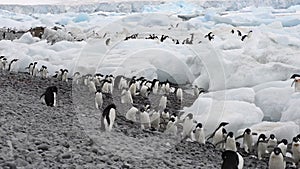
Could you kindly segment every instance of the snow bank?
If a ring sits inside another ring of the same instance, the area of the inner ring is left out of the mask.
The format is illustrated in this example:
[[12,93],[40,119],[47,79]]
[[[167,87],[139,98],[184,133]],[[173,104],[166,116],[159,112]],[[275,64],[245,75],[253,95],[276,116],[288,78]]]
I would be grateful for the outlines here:
[[300,125],[300,113],[299,115],[300,109],[299,105],[300,101],[300,94],[299,92],[291,94],[291,97],[282,113],[282,115],[280,121],[293,121],[297,122],[298,125]]
[[[284,138],[291,142],[293,137],[295,137],[299,132],[299,125],[293,122],[268,122],[264,121],[264,122],[259,123],[249,127],[247,128],[251,128],[252,131],[258,133],[258,136],[260,133],[264,133],[268,138],[270,134],[275,134],[276,138],[279,140],[283,139]],[[243,133],[245,129],[242,129],[238,131],[239,135]],[[257,137],[255,137],[256,139],[254,140],[257,140]]]
[[241,101],[245,102],[254,103],[255,95],[255,93],[253,89],[251,88],[241,88],[237,89],[230,89],[222,91],[212,92],[210,92],[206,94],[201,95],[201,97],[210,98],[212,98],[216,100],[225,100],[230,101],[228,100],[237,101]]
[[194,103],[191,107],[185,108],[183,109],[187,113],[191,112],[195,115],[195,119],[199,122],[205,124],[205,128],[210,132],[214,130],[218,126],[220,122],[225,121],[230,123],[227,128],[230,131],[236,132],[238,129],[248,127],[252,125],[260,122],[263,118],[263,112],[257,107],[253,104],[241,101],[220,101],[209,98],[201,98],[199,97]]

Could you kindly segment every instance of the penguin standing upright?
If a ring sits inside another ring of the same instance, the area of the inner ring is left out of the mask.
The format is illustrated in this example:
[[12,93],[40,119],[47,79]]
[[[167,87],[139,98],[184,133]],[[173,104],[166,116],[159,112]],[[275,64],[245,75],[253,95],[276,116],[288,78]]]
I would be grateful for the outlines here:
[[196,126],[195,130],[193,131],[195,138],[196,141],[201,144],[205,144],[205,135],[204,130],[202,126],[202,123],[198,123]]
[[153,110],[152,113],[150,120],[151,120],[151,127],[156,130],[159,130],[160,126],[160,115],[158,111]]
[[0,56],[0,71],[3,71],[5,68],[4,63],[4,59],[6,59],[5,56]]
[[73,76],[73,84],[74,82],[77,86],[79,84],[80,74],[79,72],[75,72]]
[[267,137],[264,135],[266,134],[260,134],[258,138],[257,145],[257,155],[259,160],[262,160],[262,156],[267,153],[267,139],[266,141]]
[[227,150],[222,153],[222,159],[223,161],[221,169],[242,169],[244,164],[244,161],[241,155],[237,152],[231,150]]
[[127,89],[128,87],[128,85],[126,79],[123,78],[125,77],[121,77],[120,80],[118,87],[119,90]]
[[150,119],[148,112],[144,109],[146,108],[141,107],[140,110],[140,114],[141,128],[144,129],[149,128],[147,129],[151,128]]
[[172,134],[173,135],[177,135],[177,130],[176,121],[174,117],[171,117],[166,127],[165,133]]
[[87,80],[87,84],[89,91],[89,92],[94,93],[98,92],[97,91],[95,84],[96,83],[92,80]]
[[300,141],[298,137],[294,137],[292,141],[292,147],[291,149],[292,153],[292,157],[294,161],[296,164],[297,166],[300,160]]
[[[277,142],[278,142],[274,134],[270,134],[267,145],[268,147],[268,152],[270,152],[277,146]],[[269,146],[271,149],[271,151],[269,151]]]
[[64,69],[62,73],[62,80],[63,82],[67,82],[68,80],[68,70],[66,69]]
[[159,103],[159,109],[162,110],[166,109],[167,101],[167,97],[166,96],[162,96]]
[[102,108],[103,102],[103,98],[102,94],[100,90],[96,90],[98,91],[95,93],[95,103],[96,109]]
[[121,94],[121,103],[123,104],[127,104],[125,103],[129,104],[127,103],[133,104],[133,100],[131,94],[132,93],[128,90],[124,89],[123,90]]
[[157,95],[158,94],[159,82],[157,79],[154,79],[152,82],[152,86],[151,87],[153,94]]
[[300,92],[300,75],[298,74],[293,74],[290,79],[294,79],[292,85],[291,86],[295,85],[294,88],[295,88],[295,92]]
[[175,91],[177,102],[180,102],[178,103],[182,104],[183,98],[183,92],[181,88],[176,88]]
[[38,70],[36,64],[37,66],[37,62],[34,62],[32,69],[32,72],[31,74],[34,78],[37,74]]
[[[213,139],[212,142],[215,145],[223,140],[224,140],[225,134],[227,134],[227,133],[224,127],[230,123],[225,122],[221,122],[217,129],[207,138],[208,141],[211,137]],[[223,149],[224,145],[222,142],[221,144],[217,145],[216,148]]]
[[132,97],[133,97],[137,94],[136,93],[137,88],[136,83],[134,79],[132,79],[130,83],[129,91],[130,91]]
[[40,98],[42,98],[44,95],[44,99],[47,106],[52,106],[50,107],[56,106],[56,100],[57,92],[58,90],[56,86],[50,86],[52,87],[48,87],[44,93],[42,94]]
[[48,71],[46,66],[42,65],[42,69],[41,67],[40,72],[42,78],[45,79],[47,78]]
[[138,109],[136,107],[132,106],[127,112],[125,116],[127,120],[129,120],[134,122],[138,121],[136,119],[136,115],[138,111]]
[[237,137],[236,136],[236,140],[240,138],[243,138],[243,145],[245,152],[249,153],[252,152],[253,148],[253,135],[257,135],[256,133],[252,133],[251,129],[250,128],[246,128],[248,129],[245,129],[244,133],[241,135]]
[[192,113],[188,113],[183,122],[183,129],[182,138],[185,139],[189,138],[193,128],[193,115]]
[[162,128],[165,129],[170,117],[169,109],[165,108],[162,112],[161,110],[160,123]]
[[7,58],[2,58],[2,64],[1,69],[2,71],[6,69],[7,62],[8,64]]
[[280,148],[283,155],[284,156],[286,156],[287,149],[288,143],[289,142],[285,139],[282,139],[277,146],[279,148]]
[[233,132],[229,132],[226,137],[225,142],[225,150],[228,150],[237,151],[236,143]]
[[18,61],[18,59],[14,59],[12,60],[11,60],[9,64],[8,71],[11,71],[12,65],[13,63]]
[[101,125],[102,130],[107,131],[111,131],[116,117],[116,106],[115,104],[111,104],[109,105],[104,109],[102,115],[102,119],[101,117],[102,121]]
[[268,169],[285,169],[285,164],[284,157],[282,153],[280,148],[277,147],[276,146],[270,156],[268,164],[269,164],[268,167]]

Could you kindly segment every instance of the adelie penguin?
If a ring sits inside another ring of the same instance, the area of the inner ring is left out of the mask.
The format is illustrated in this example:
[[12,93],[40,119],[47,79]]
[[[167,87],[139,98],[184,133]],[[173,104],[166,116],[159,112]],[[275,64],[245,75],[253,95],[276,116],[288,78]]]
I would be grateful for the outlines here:
[[294,84],[295,92],[300,92],[300,75],[298,74],[294,74],[289,78],[292,79],[293,79],[293,81],[291,85],[292,87]]
[[182,139],[185,139],[190,138],[191,133],[193,128],[193,122],[194,122],[193,118],[193,114],[191,113],[189,113],[184,119],[183,124],[183,128]]
[[137,121],[136,116],[139,110],[134,106],[132,106],[127,112],[125,116],[127,120],[129,120],[135,122]]
[[68,80],[68,73],[69,73],[67,69],[64,69],[62,73],[62,80],[63,82],[67,82]]
[[176,119],[173,117],[171,117],[166,127],[165,133],[166,133],[173,135],[177,135],[177,130]]
[[95,93],[95,105],[96,109],[102,108],[103,102],[103,98],[102,94],[100,90],[96,90],[98,91]]
[[109,131],[109,133],[112,129],[116,116],[116,106],[115,104],[111,104],[107,106],[103,111],[101,121],[101,129],[104,131]]
[[36,66],[37,64],[37,62],[34,62],[33,65],[31,75],[35,77],[37,74],[38,70]]
[[14,59],[12,60],[11,60],[9,64],[8,71],[11,71],[12,65],[13,63],[18,61],[18,59]]
[[196,127],[193,131],[196,142],[200,143],[201,144],[205,144],[205,135],[204,130],[202,124],[203,123],[198,123],[196,126]]
[[221,168],[222,169],[242,169],[244,165],[244,161],[241,155],[237,152],[231,150],[227,150],[222,153],[222,158],[223,162]]
[[260,134],[258,138],[257,145],[257,156],[259,160],[262,160],[264,154],[265,155],[267,152],[267,138],[264,134]]
[[2,60],[0,64],[0,70],[2,70],[2,71],[6,69],[6,66],[8,62],[6,58],[5,57],[0,60]]
[[211,32],[208,33],[208,34],[204,36],[204,38],[208,38],[209,41],[213,40],[215,35]]
[[44,95],[44,99],[47,106],[52,106],[50,107],[56,106],[57,100],[57,94],[58,90],[56,86],[50,86],[52,87],[48,87],[45,92],[45,93],[42,94],[40,98],[41,99]]
[[282,153],[280,148],[277,147],[276,146],[270,156],[268,164],[269,164],[268,167],[268,169],[285,169],[285,164],[284,157]]
[[47,78],[48,71],[46,66],[42,65],[42,67],[39,72],[40,72],[42,78],[45,79]]
[[243,145],[245,152],[249,153],[252,152],[253,148],[253,135],[257,135],[257,133],[252,133],[251,129],[249,128],[247,128],[243,133],[243,134],[237,137],[236,136],[236,140],[241,139],[239,138],[243,138]]
[[148,113],[143,106],[142,108],[141,106],[140,111],[140,115],[141,129],[149,129],[151,128],[150,117]]
[[[212,144],[214,144],[215,145],[223,140],[224,140],[225,137],[227,133],[225,128],[224,127],[230,123],[225,122],[221,122],[217,129],[207,138],[208,141],[211,137],[212,139]],[[223,149],[224,145],[222,142],[221,144],[217,145],[216,148]]]

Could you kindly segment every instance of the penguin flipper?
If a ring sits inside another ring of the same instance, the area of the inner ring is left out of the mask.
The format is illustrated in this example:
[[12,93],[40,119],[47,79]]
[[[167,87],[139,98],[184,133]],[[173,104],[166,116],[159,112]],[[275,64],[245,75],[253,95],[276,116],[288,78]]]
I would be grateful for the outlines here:
[[45,97],[45,93],[43,93],[40,97],[40,100],[44,95]]
[[294,80],[291,85],[291,87],[294,85],[295,81],[296,80]]
[[225,138],[224,140],[222,140],[216,143],[215,145],[217,148],[218,145],[226,142]]
[[253,132],[252,135],[258,135],[258,133]]
[[244,137],[244,135],[241,135],[237,137],[234,139],[237,140]]
[[206,140],[207,140],[211,139],[214,135],[214,133],[211,134],[207,136],[206,135]]

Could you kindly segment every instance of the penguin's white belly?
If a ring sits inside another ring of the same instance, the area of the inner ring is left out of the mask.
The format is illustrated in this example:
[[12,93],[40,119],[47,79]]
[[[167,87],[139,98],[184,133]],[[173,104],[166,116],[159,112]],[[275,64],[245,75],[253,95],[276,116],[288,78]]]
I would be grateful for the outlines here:
[[56,101],[57,97],[55,92],[53,92],[54,98],[54,102],[53,106],[56,106]]
[[160,123],[160,116],[158,112],[154,112],[151,117],[151,126],[157,129],[159,129]]
[[142,130],[143,129],[152,127],[150,125],[150,118],[148,114],[144,112],[142,114],[141,112],[140,118]]
[[190,132],[192,131],[193,125],[193,121],[189,119],[186,119],[183,124],[183,138],[187,137],[185,136],[190,136]]
[[[213,141],[212,142],[214,145],[219,142],[223,140],[223,137],[222,128],[221,128],[218,130],[217,131],[213,137]],[[218,144],[217,148],[223,148],[223,143],[219,144]]]
[[172,134],[176,135],[177,133],[177,127],[173,122],[169,122],[167,125],[166,130],[166,132]]
[[275,156],[274,153],[272,153],[273,155],[270,156],[269,163],[269,169],[283,169],[285,168],[285,164],[282,156]]
[[296,80],[295,83],[295,90],[296,92],[300,92],[300,80]]
[[236,144],[235,140],[231,138],[228,138],[225,145],[226,150],[228,150],[237,151]]
[[133,102],[132,97],[130,91],[124,91],[123,93],[122,91],[121,102],[122,104],[127,103],[131,103],[132,105]]
[[195,138],[197,142],[201,144],[205,144],[205,135],[203,129],[196,129],[195,134]]
[[239,161],[238,168],[239,169],[243,169],[244,163],[243,157],[237,152],[236,152],[238,156]]
[[103,102],[102,94],[101,93],[97,93],[95,99],[95,103],[96,109],[99,109],[99,106],[101,109]]

